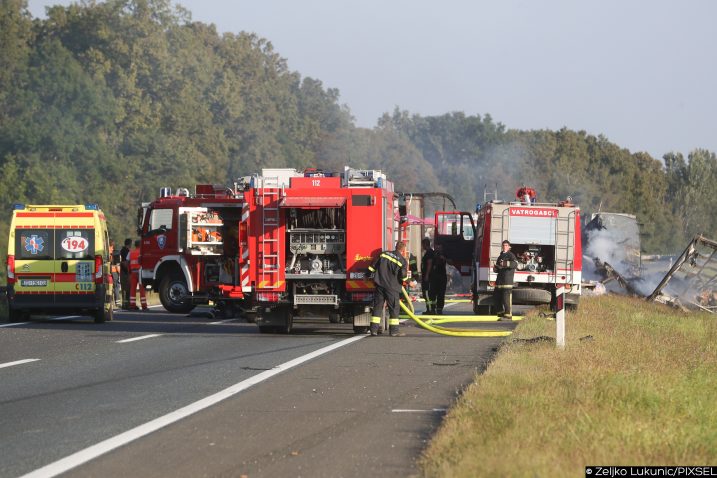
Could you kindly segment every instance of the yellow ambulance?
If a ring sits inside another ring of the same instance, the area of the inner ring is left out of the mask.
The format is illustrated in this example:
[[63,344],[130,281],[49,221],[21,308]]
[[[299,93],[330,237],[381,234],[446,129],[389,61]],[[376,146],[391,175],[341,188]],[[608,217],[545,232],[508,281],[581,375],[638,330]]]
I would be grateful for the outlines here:
[[113,319],[112,283],[110,269],[109,236],[105,216],[96,204],[76,205],[32,205],[14,204],[10,229],[7,262],[7,294],[9,309],[9,321],[14,322],[25,320],[32,314],[64,314],[91,315],[98,324]]

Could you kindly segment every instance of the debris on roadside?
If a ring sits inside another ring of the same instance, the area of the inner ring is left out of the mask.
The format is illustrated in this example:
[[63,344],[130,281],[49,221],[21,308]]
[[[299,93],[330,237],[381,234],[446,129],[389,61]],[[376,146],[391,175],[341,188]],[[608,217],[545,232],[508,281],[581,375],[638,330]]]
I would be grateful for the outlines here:
[[717,313],[717,242],[698,234],[688,245],[684,251],[675,261],[670,269],[647,299],[675,306],[684,310],[693,309],[705,311],[711,313]]

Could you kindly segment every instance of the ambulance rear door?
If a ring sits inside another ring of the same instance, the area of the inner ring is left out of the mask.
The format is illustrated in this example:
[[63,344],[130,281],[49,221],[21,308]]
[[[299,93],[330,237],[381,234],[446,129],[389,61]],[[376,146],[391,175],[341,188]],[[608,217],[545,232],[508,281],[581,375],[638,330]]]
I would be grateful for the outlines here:
[[[94,302],[95,283],[94,279],[95,265],[95,230],[93,225],[87,225],[77,224],[80,221],[70,221],[76,224],[60,225],[56,225],[54,247],[55,261],[55,290],[57,303],[68,302],[75,303]],[[87,222],[92,222],[91,216]],[[57,220],[57,223],[66,222]]]
[[55,232],[53,227],[54,221],[51,214],[41,218],[44,223],[26,224],[20,224],[27,221],[22,217],[24,213],[17,213],[17,224],[15,231],[15,271],[17,280],[14,286],[15,294],[21,296],[38,295],[38,300],[50,305],[54,304],[55,283],[54,278],[54,236]]

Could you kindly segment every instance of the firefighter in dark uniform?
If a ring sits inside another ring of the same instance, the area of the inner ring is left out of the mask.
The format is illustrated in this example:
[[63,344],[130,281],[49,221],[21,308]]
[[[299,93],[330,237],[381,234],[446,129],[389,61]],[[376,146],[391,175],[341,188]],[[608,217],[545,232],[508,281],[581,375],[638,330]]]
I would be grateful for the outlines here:
[[507,239],[502,242],[502,252],[498,257],[493,272],[497,272],[497,276],[493,299],[494,304],[498,316],[506,320],[512,320],[512,289],[514,285],[514,272],[518,265],[518,261],[514,253],[510,251],[511,245]]
[[375,291],[370,330],[371,335],[374,336],[380,333],[384,304],[387,305],[389,316],[389,336],[402,336],[399,332],[399,326],[400,304],[399,299],[403,283],[408,279],[408,264],[403,254],[407,246],[400,240],[396,245],[395,251],[383,251],[369,269],[374,275]]

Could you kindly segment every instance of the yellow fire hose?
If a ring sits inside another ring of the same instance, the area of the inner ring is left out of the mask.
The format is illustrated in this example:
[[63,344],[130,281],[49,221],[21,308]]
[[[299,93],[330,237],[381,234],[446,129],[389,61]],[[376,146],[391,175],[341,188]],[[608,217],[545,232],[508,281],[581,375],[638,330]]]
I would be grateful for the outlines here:
[[[496,316],[477,316],[455,315],[425,315],[421,314],[420,318],[429,324],[460,323],[476,323],[495,322],[499,322],[500,318]],[[519,321],[523,319],[523,316],[513,316],[512,321]],[[407,315],[402,315],[398,318],[405,319],[411,318]]]
[[[417,323],[421,327],[429,331],[442,335],[462,337],[503,337],[511,335],[512,331],[492,330],[458,329],[443,327],[436,325],[432,325],[425,322],[415,315],[413,305],[408,294],[404,288],[401,289],[406,302],[400,301],[401,307],[408,317]],[[444,319],[450,316],[436,316]]]

